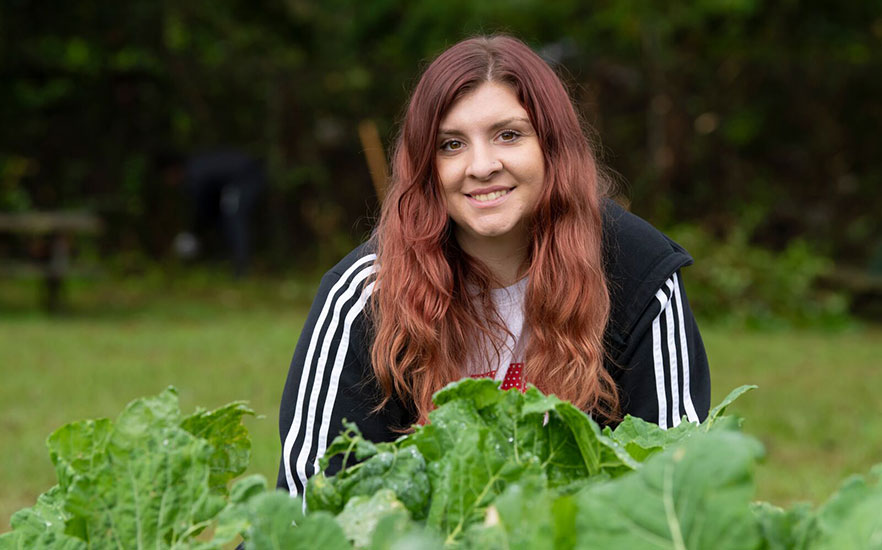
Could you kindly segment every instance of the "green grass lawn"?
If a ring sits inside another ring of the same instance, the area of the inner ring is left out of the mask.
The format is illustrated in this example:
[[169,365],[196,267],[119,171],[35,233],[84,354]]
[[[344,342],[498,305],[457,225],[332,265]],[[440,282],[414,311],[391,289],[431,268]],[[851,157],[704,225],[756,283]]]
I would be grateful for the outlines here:
[[[308,304],[311,286],[280,280],[262,280],[236,285],[212,277],[188,276],[183,278],[162,276],[130,283],[99,281],[73,290],[70,314],[50,319],[33,309],[35,287],[19,283],[0,283],[0,439],[0,532],[7,530],[10,513],[33,502],[37,495],[54,484],[54,473],[44,444],[47,434],[64,423],[89,417],[116,416],[127,402],[137,397],[157,393],[170,384],[178,387],[185,414],[197,406],[212,408],[233,400],[246,399],[262,417],[247,420],[254,442],[251,473],[261,473],[274,481],[278,462],[277,407],[288,365]],[[876,395],[882,386],[882,328],[865,328],[842,332],[804,331],[751,332],[704,326],[703,333],[712,365],[715,403],[737,384],[754,383],[761,388],[742,398],[732,410],[746,418],[745,430],[761,438],[769,455],[758,471],[758,498],[784,504],[797,500],[822,501],[849,472],[866,472],[873,463],[882,462],[882,400]]]
[[882,463],[882,399],[879,394],[882,384],[882,326],[832,333],[816,330],[757,332],[735,332],[706,326],[702,331],[712,368],[713,399],[718,402],[729,389],[744,383],[757,384],[759,388],[740,399],[732,409],[745,418],[744,431],[760,438],[766,447],[767,457],[757,472],[760,499],[782,504],[798,500],[822,501],[831,493],[845,476],[855,473],[866,473],[873,464]]

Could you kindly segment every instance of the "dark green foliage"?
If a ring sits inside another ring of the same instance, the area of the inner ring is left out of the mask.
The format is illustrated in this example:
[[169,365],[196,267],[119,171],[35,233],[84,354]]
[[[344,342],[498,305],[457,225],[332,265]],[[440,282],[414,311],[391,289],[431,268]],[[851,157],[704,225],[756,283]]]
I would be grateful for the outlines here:
[[809,542],[816,537],[816,517],[807,503],[798,504],[787,510],[763,502],[754,504],[753,511],[759,524],[764,543],[763,550],[805,550],[808,546]]
[[240,420],[246,415],[253,415],[253,411],[243,402],[235,402],[213,411],[199,409],[181,422],[181,427],[196,437],[208,441],[212,447],[210,483],[213,491],[224,492],[229,481],[246,470],[250,460],[251,442],[246,428]]
[[581,549],[640,548],[648,549],[685,548],[752,549],[759,545],[759,533],[749,505],[753,495],[753,467],[762,450],[758,442],[737,432],[715,432],[693,437],[654,456],[634,475],[589,487],[578,495],[579,512],[576,517],[576,527],[580,536],[576,547]]
[[[427,2],[332,0],[261,3],[192,1],[185,4],[136,0],[122,3],[67,2],[45,11],[35,2],[9,1],[0,20],[0,64],[5,85],[0,90],[0,209],[84,207],[100,210],[111,225],[106,245],[113,250],[136,243],[157,256],[168,249],[169,232],[184,221],[173,192],[163,185],[153,159],[168,148],[183,152],[230,143],[266,158],[274,192],[267,217],[298,247],[278,245],[313,261],[322,254],[333,255],[368,228],[354,225],[376,207],[356,130],[361,118],[376,119],[388,151],[406,99],[425,60],[466,35],[504,30],[521,37],[560,67],[580,109],[602,139],[603,157],[629,184],[635,211],[663,226],[689,219],[723,230],[756,218],[757,240],[778,249],[794,234],[813,240],[838,259],[867,260],[880,243],[878,185],[882,178],[875,138],[882,121],[876,101],[882,91],[882,10],[878,2],[862,0],[838,3],[708,1],[679,3],[542,1]],[[301,247],[318,234],[327,251]]]
[[790,241],[783,250],[777,251],[752,244],[748,227],[742,226],[731,228],[724,239],[716,238],[698,226],[681,225],[668,232],[669,236],[686,248],[696,259],[695,265],[688,268],[686,281],[689,303],[701,317],[709,320],[764,327],[777,326],[840,326],[846,323],[849,303],[846,293],[822,288],[822,278],[831,274],[834,262],[816,252],[818,247],[801,240]]
[[[114,422],[105,420],[75,422],[59,428],[47,441],[59,484],[40,497],[35,507],[17,513],[13,520],[13,532],[0,538],[0,548],[27,546],[29,541],[40,541],[50,547],[49,541],[56,539],[73,548],[77,547],[72,537],[91,548],[132,547],[171,548],[185,544],[202,531],[224,506],[227,482],[244,469],[250,459],[250,442],[240,429],[242,416],[252,412],[240,403],[234,403],[212,413],[199,412],[185,419],[179,411],[176,391],[171,388],[160,395],[133,401]],[[228,446],[221,434],[235,434]]]
[[[13,531],[0,536],[0,550],[96,550],[129,548],[223,550],[244,537],[245,550],[293,549],[464,550],[695,549],[786,550],[879,549],[882,538],[882,485],[878,468],[869,479],[852,477],[818,510],[805,503],[786,510],[753,501],[755,464],[764,454],[759,442],[739,431],[739,423],[723,415],[727,406],[751,386],[734,389],[701,425],[684,422],[669,431],[629,416],[614,430],[603,430],[571,405],[535,390],[501,392],[492,381],[467,379],[439,391],[430,423],[392,443],[374,444],[363,439],[353,424],[332,443],[324,460],[343,453],[346,466],[336,476],[315,476],[307,486],[308,513],[301,500],[268,488],[262,476],[245,477],[226,487],[248,449],[240,420],[251,412],[240,403],[182,418],[173,390],[131,403],[117,420],[84,421],[66,425],[50,436],[49,445],[60,483],[42,495],[33,507],[17,512],[12,519]],[[210,525],[214,527],[212,539],[194,536]]]
[[[328,458],[339,453],[344,453],[344,466],[351,465],[335,476],[328,479],[322,471],[309,482],[307,489],[307,499],[312,510],[324,510],[338,514],[352,497],[369,496],[384,488],[393,492],[416,519],[421,519],[425,517],[430,489],[425,460],[416,447],[399,448],[393,445],[385,444],[376,445],[363,439],[354,424],[346,422],[346,431],[334,440],[321,463],[323,468],[327,468]],[[361,462],[352,465],[350,455]]]

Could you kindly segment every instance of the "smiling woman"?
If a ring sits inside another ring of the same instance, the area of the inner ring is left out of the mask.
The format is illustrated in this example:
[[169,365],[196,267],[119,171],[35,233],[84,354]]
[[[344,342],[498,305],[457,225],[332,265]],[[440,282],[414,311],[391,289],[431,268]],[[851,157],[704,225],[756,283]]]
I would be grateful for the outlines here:
[[526,112],[509,86],[488,81],[458,100],[442,119],[438,135],[439,145],[435,163],[456,240],[464,252],[478,258],[483,258],[505,286],[517,281],[520,268],[527,255],[529,240],[527,217],[538,202],[545,180],[544,158],[538,139]]
[[[414,423],[426,423],[433,392],[463,377],[492,377],[504,388],[524,389],[528,383],[573,403],[602,423],[615,425],[626,413],[669,427],[707,416],[711,384],[704,350],[678,272],[693,260],[680,246],[606,197],[607,187],[564,85],[551,68],[525,44],[509,36],[471,38],[450,47],[429,65],[412,94],[394,153],[391,185],[374,235],[329,271],[323,279],[292,359],[280,407],[281,460],[278,485],[300,495],[344,418],[355,421],[366,438],[377,441],[394,439]],[[339,456],[326,470],[331,474],[340,467]]]

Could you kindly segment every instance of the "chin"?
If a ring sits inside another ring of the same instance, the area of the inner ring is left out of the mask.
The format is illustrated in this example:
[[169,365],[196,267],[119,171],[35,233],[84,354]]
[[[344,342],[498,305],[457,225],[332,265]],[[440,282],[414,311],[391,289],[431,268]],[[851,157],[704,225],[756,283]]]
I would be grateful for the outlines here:
[[480,228],[473,228],[472,231],[474,236],[481,238],[494,238],[503,237],[511,232],[514,229],[510,227],[484,227]]

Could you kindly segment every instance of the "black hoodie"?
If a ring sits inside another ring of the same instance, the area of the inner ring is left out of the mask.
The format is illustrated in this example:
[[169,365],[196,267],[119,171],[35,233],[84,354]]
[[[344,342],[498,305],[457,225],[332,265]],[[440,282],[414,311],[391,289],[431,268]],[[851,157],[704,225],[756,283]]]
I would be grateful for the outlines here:
[[[710,398],[710,379],[707,358],[678,270],[692,263],[689,253],[646,222],[607,199],[603,215],[604,264],[611,301],[611,311],[605,334],[606,366],[618,385],[621,411],[668,428],[676,425],[683,419],[698,422],[707,417]],[[352,251],[323,277],[296,347],[281,400],[279,424],[282,449],[278,486],[294,495],[302,494],[306,480],[318,470],[318,460],[334,437],[342,430],[342,419],[356,422],[365,438],[375,441],[391,441],[401,435],[399,430],[410,426],[415,420],[412,410],[394,398],[379,413],[371,413],[382,393],[374,380],[370,358],[370,332],[365,307],[372,291],[376,257],[369,242]],[[340,468],[339,456],[325,472],[332,474]]]

